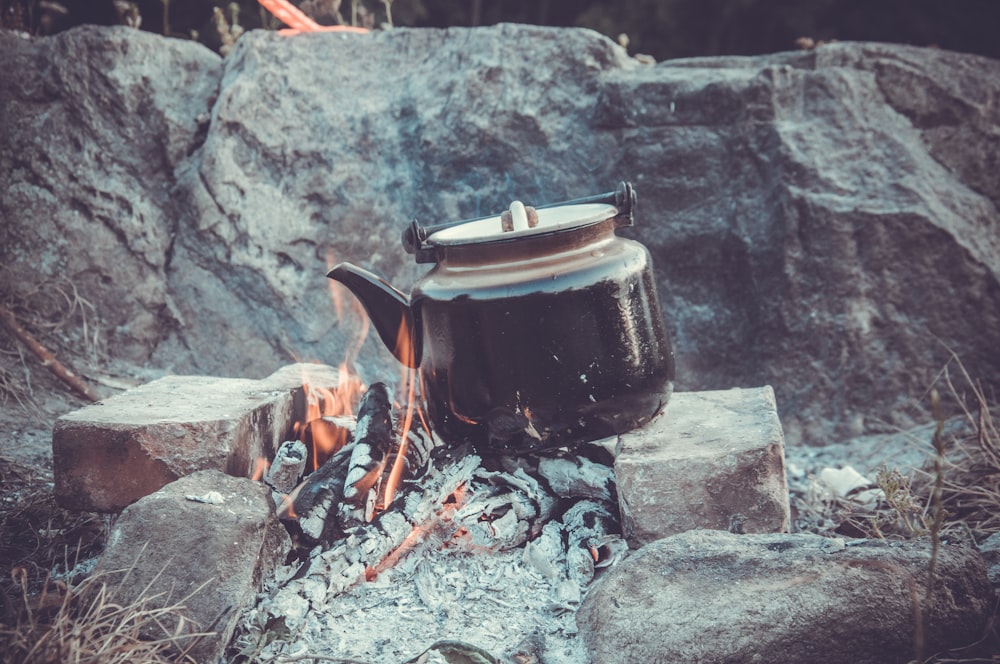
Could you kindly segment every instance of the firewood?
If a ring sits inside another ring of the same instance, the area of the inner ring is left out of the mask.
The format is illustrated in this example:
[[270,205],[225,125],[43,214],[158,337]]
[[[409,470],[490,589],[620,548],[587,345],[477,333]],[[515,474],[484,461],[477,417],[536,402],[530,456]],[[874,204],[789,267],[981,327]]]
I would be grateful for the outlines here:
[[343,493],[343,502],[338,511],[342,528],[348,528],[370,521],[372,517],[379,486],[390,450],[397,443],[392,418],[392,406],[388,389],[384,383],[376,382],[370,386],[360,401],[354,436],[354,445]]
[[298,483],[306,464],[308,451],[304,443],[296,440],[283,443],[279,448],[274,460],[264,475],[263,480],[274,490],[285,493],[291,492]]
[[342,500],[345,482],[355,443],[350,442],[330,458],[319,468],[308,476],[291,494],[291,512],[288,516],[297,519],[298,525],[302,532],[304,543],[308,545],[329,544],[344,534],[336,519],[330,517]]
[[[393,505],[393,509],[382,514],[372,522],[356,528],[334,546],[312,558],[308,570],[298,576],[319,578],[326,585],[329,595],[336,596],[366,577],[367,573],[378,568],[389,555],[398,549],[408,540],[414,544],[415,526],[420,526],[425,532],[443,510],[448,498],[460,486],[469,482],[480,463],[480,457],[468,455],[450,463],[438,472],[431,474],[423,485],[406,491]],[[287,592],[297,592],[298,588],[292,585]]]

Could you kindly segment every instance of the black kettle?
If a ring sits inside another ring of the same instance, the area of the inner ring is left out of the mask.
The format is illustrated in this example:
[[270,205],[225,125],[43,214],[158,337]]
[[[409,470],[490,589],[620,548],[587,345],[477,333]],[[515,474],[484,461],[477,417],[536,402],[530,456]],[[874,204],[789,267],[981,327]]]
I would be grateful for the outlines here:
[[433,427],[440,436],[451,443],[469,442],[485,453],[521,452],[575,444],[628,431],[646,422],[665,405],[673,389],[674,355],[658,301],[650,254],[642,244],[616,235],[616,229],[634,224],[635,191],[629,183],[621,183],[615,192],[537,208],[514,202],[503,214],[425,227],[414,221],[403,234],[403,247],[421,263],[435,264],[407,296],[376,275],[347,263],[336,265],[327,276],[347,286],[362,303],[384,343],[401,363],[419,370],[423,397]]

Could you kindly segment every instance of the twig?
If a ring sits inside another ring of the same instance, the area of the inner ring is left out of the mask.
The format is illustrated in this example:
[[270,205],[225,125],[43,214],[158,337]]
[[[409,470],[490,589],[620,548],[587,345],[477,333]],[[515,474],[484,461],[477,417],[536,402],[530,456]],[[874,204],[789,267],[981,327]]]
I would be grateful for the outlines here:
[[101,398],[91,386],[56,359],[54,355],[23,327],[11,311],[0,305],[0,322],[15,336],[58,378],[82,396],[92,401],[97,401]]
[[944,478],[945,444],[943,439],[944,419],[941,409],[940,397],[936,389],[932,389],[930,396],[933,416],[936,421],[932,442],[936,453],[934,461],[935,482],[932,495],[933,524],[931,528],[932,548],[928,571],[923,617],[920,627],[916,634],[915,653],[917,662],[922,662],[926,643],[924,628],[930,621],[934,597],[936,569],[940,548],[941,540],[940,536],[945,514],[942,501]]

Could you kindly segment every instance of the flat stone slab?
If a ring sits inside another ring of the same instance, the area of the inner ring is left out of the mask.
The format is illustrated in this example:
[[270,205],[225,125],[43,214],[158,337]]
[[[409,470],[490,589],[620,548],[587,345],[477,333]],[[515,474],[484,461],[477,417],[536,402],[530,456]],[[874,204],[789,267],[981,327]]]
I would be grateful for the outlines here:
[[[287,534],[275,516],[269,489],[260,482],[230,476],[216,470],[199,471],[169,484],[124,509],[109,533],[107,548],[95,570],[110,592],[109,600],[126,606],[143,599],[146,610],[182,607],[160,618],[160,626],[148,625],[143,634],[148,639],[173,639],[178,651],[192,648],[188,654],[199,662],[219,662],[242,611],[254,603],[263,583],[290,547]],[[212,634],[195,639],[187,636],[207,631]],[[178,618],[183,616],[184,624],[178,630]]]
[[973,548],[943,544],[938,552],[932,597],[928,606],[927,588],[932,548],[930,538],[899,542],[832,539],[810,534],[737,534],[703,530],[683,533],[653,542],[611,568],[591,587],[577,615],[577,623],[593,664],[665,662],[801,664],[808,661],[835,664],[903,664],[915,659],[915,610],[923,610],[924,655],[968,645],[982,637],[995,601],[982,558]]
[[301,391],[304,380],[315,386],[335,388],[339,378],[337,370],[324,365],[301,364],[288,366],[261,380],[192,376],[167,376],[58,418],[52,436],[55,497],[66,508],[93,511],[115,512],[179,478],[199,470],[214,469],[236,477],[249,477],[258,459],[272,460],[279,446],[292,435],[293,423],[302,416]]
[[771,386],[673,394],[665,411],[643,428],[621,435],[615,469],[624,532],[632,549],[660,538],[693,529],[712,529],[743,533],[783,532],[789,529],[790,509],[784,462],[784,442]]

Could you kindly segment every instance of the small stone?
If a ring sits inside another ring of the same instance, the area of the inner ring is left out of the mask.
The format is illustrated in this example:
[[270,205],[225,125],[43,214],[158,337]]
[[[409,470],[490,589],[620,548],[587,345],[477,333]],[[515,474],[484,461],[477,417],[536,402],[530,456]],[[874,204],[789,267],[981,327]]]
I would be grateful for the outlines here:
[[161,628],[146,627],[143,637],[152,639],[171,638],[178,629],[182,636],[174,642],[182,649],[190,644],[182,635],[206,631],[215,633],[195,641],[189,654],[200,662],[218,661],[230,639],[240,613],[254,603],[264,578],[268,577],[290,546],[287,534],[276,518],[269,491],[264,485],[244,478],[235,478],[211,469],[184,477],[125,508],[109,534],[107,548],[94,573],[102,574],[112,595],[110,600],[127,605],[143,597],[149,598],[146,609],[183,605],[184,624],[179,627],[175,616],[160,617]]
[[190,495],[186,496],[187,500],[209,504],[223,504],[225,501],[225,497],[217,491],[210,491],[203,495]]
[[789,530],[790,513],[787,484],[785,476],[783,436],[771,387],[717,391],[675,393],[663,413],[641,429],[621,435],[621,448],[614,465],[624,532],[631,547],[636,548],[651,541],[688,530],[704,528],[743,533],[777,532]]

